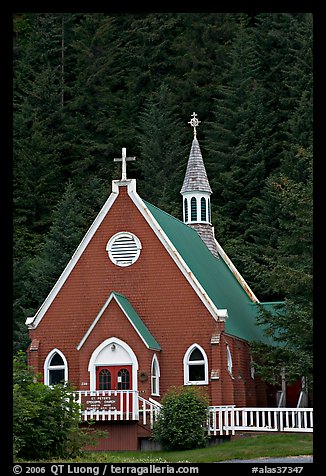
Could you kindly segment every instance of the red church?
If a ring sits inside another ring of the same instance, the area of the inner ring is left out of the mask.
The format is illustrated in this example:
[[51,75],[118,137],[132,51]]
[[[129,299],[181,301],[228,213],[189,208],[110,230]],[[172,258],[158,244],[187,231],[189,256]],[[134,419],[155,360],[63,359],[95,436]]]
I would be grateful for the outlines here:
[[254,375],[248,341],[262,339],[262,329],[255,324],[258,300],[215,238],[211,221],[210,188],[196,132],[199,121],[194,113],[190,123],[195,130],[182,189],[183,222],[142,199],[136,188],[136,180],[127,178],[126,170],[127,162],[135,158],[126,157],[126,150],[122,149],[122,171],[122,179],[112,181],[112,192],[108,198],[49,294],[35,315],[27,319],[31,343],[28,349],[29,365],[43,374],[44,385],[52,385],[62,381],[71,381],[84,408],[83,419],[95,418],[101,428],[109,426],[109,437],[100,443],[99,449],[138,449],[141,439],[149,436],[149,430],[142,424],[146,415],[152,417],[162,397],[171,386],[197,385],[205,389],[212,405],[263,406],[270,404],[266,385]]

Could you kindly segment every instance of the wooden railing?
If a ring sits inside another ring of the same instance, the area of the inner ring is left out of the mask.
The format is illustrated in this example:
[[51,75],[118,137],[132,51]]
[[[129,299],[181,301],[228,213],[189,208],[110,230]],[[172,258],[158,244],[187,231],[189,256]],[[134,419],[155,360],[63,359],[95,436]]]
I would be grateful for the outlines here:
[[102,421],[107,420],[138,420],[138,392],[131,390],[98,390],[94,391],[75,391],[76,400],[81,406],[81,419],[85,421],[90,420]]
[[243,431],[300,432],[313,432],[313,408],[251,408],[253,407],[238,408],[234,406],[210,406],[207,426],[209,435],[234,435],[236,431]]
[[153,429],[155,421],[157,420],[160,410],[160,409],[162,405],[158,402],[150,401],[145,399],[141,397],[139,397],[139,421],[145,426],[149,423],[150,430],[151,429]]
[[81,406],[81,417],[82,421],[91,420],[99,421],[130,420],[139,420],[144,426],[149,425],[150,429],[153,429],[156,420],[161,406],[158,402],[147,400],[139,396],[138,391],[126,390],[98,390],[94,391],[78,391],[74,392],[77,401]]
[[[261,408],[247,407],[239,408],[234,405],[228,406],[210,406],[208,410],[207,429],[209,435],[234,435],[236,431],[291,432],[313,432],[313,408]],[[81,421],[91,420],[100,421],[135,420],[152,429],[158,417],[161,408],[161,404],[152,399],[147,400],[139,396],[138,391],[128,390],[99,390],[95,391],[78,391],[74,392],[76,400],[81,406]]]

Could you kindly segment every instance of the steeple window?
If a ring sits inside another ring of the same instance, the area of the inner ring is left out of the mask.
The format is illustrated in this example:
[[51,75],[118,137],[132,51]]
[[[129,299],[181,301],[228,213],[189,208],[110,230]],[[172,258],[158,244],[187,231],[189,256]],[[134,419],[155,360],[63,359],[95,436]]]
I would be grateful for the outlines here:
[[197,201],[195,197],[192,197],[191,200],[191,221],[197,221]]
[[184,200],[184,220],[187,224],[188,220],[188,202],[186,198]]
[[201,199],[201,221],[207,221],[207,209],[206,200],[203,196]]

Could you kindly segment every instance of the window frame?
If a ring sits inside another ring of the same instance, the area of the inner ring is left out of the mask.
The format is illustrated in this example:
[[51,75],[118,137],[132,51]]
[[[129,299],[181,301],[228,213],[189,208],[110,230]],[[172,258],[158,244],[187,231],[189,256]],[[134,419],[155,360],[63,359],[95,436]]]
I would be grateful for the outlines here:
[[[208,385],[208,359],[205,351],[199,344],[195,343],[189,347],[185,353],[183,361],[184,371],[184,385]],[[194,381],[190,380],[189,375],[189,366],[194,365],[198,365],[200,364],[204,365],[204,380],[198,380]],[[198,348],[197,349],[202,353],[203,359],[199,360],[190,361],[190,357],[194,349]]]
[[[51,351],[50,351],[45,360],[44,365],[44,384],[48,386],[52,386],[56,384],[51,385],[50,382],[50,371],[53,370],[64,370],[64,383],[68,382],[68,365],[67,360],[65,356],[59,349],[56,348]],[[63,365],[59,365],[51,366],[51,361],[53,357],[56,353],[61,357],[63,361]]]
[[[160,396],[160,368],[157,356],[158,355],[154,354],[152,359],[151,368],[151,395],[154,396]],[[154,384],[153,380],[155,380],[156,392],[154,392]],[[156,372],[156,375],[154,375],[154,368]]]

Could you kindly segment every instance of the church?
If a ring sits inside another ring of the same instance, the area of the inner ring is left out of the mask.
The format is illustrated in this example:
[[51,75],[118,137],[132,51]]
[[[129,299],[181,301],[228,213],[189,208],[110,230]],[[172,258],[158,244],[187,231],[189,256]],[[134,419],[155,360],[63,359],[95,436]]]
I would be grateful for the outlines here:
[[[141,408],[159,408],[161,399],[171,386],[199,386],[205,391],[212,405],[271,406],[267,385],[254,375],[248,341],[264,339],[262,329],[256,325],[257,307],[259,301],[216,239],[211,221],[210,197],[212,193],[197,136],[198,120],[194,112],[189,123],[193,128],[193,137],[181,192],[183,212],[183,222],[142,199],[138,192],[135,179],[127,178],[127,164],[135,157],[128,157],[124,148],[120,159],[122,170],[121,179],[112,181],[112,191],[54,286],[35,315],[26,320],[31,341],[28,351],[29,365],[42,374],[45,385],[53,385],[62,381],[69,381],[74,387],[83,408],[84,421],[94,417],[101,429],[108,427],[110,436],[99,444],[99,449],[138,449],[141,439],[150,436],[150,430],[141,424]],[[270,309],[274,303],[263,303]],[[274,392],[272,405],[277,405]]]

